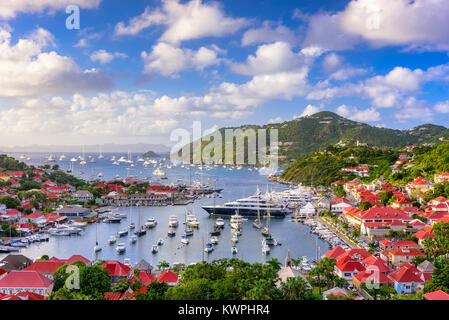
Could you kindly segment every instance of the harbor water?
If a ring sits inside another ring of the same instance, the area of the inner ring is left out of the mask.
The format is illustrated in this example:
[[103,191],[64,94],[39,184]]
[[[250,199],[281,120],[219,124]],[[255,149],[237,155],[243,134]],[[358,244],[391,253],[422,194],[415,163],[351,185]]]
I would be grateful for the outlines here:
[[[164,260],[171,264],[178,263],[188,264],[203,261],[210,261],[218,259],[235,257],[250,262],[263,262],[273,257],[283,261],[288,251],[293,258],[307,257],[309,261],[329,250],[329,244],[310,232],[310,227],[300,223],[290,222],[288,216],[282,219],[271,219],[270,228],[279,245],[272,248],[270,254],[266,256],[262,254],[261,232],[253,227],[251,219],[243,224],[242,233],[237,244],[238,254],[232,254],[231,230],[228,218],[224,218],[225,226],[213,251],[209,253],[204,252],[204,247],[209,243],[210,237],[209,233],[213,228],[217,217],[212,217],[200,206],[214,204],[213,198],[203,197],[186,206],[179,206],[119,208],[119,212],[126,214],[127,218],[119,224],[99,223],[90,224],[78,235],[56,237],[51,235],[49,242],[33,243],[19,252],[33,259],[40,257],[45,254],[51,257],[67,258],[74,254],[80,254],[89,259],[118,260],[122,262],[128,257],[133,265],[142,258],[155,265]],[[180,183],[188,184],[196,180],[205,183],[209,181],[218,188],[223,188],[222,197],[214,200],[219,204],[254,195],[258,187],[264,192],[269,188],[276,191],[285,190],[285,186],[268,181],[266,176],[261,174],[253,168],[230,169],[219,166],[208,170],[187,166],[183,169],[179,166],[170,168],[162,167],[168,179],[163,180],[151,174],[155,169],[152,164],[146,168],[134,158],[134,168],[125,163],[112,165],[111,154],[105,154],[105,159],[96,159],[94,163],[87,160],[90,155],[86,154],[86,166],[74,166],[74,175],[88,180],[97,178],[98,172],[102,173],[102,180],[114,179],[117,175],[122,177],[131,176],[148,181],[148,178],[161,184]],[[128,242],[133,230],[126,237],[119,237],[117,232],[128,229],[129,222],[134,222],[137,230],[139,224],[144,225],[148,218],[156,218],[157,227],[148,229],[146,235],[139,238],[135,244]],[[188,245],[181,244],[181,236],[184,231],[184,222],[187,209],[195,214],[200,223]],[[180,221],[175,237],[167,237],[169,216],[176,215]],[[42,165],[48,154],[30,153],[31,160],[18,159],[28,164]],[[66,154],[67,158],[63,161],[50,162],[50,165],[58,164],[61,168],[70,169],[70,159],[79,154]],[[155,255],[150,251],[160,238],[164,239],[164,243]],[[120,243],[126,244],[126,252],[117,255],[115,247]],[[115,244],[109,245],[108,240],[112,235],[118,239]],[[94,254],[94,247],[97,240],[102,250]],[[114,154],[118,160],[122,154]],[[59,160],[59,154],[55,154],[55,159]],[[20,155],[12,154],[17,160]],[[98,154],[90,154],[96,158]]]

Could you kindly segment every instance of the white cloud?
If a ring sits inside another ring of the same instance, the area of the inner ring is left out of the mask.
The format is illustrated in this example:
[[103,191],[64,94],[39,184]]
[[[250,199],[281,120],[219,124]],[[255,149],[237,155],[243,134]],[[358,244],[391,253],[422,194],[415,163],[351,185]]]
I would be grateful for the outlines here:
[[396,45],[407,46],[411,49],[449,51],[449,35],[446,31],[449,18],[449,7],[445,1],[439,0],[351,0],[344,10],[334,13],[320,13],[309,18],[309,24],[303,46],[316,45],[328,50],[344,50],[353,48],[357,44],[365,41],[374,46]]
[[230,18],[225,15],[219,3],[215,2],[210,2],[203,4],[201,0],[192,0],[184,4],[177,0],[163,0],[163,6],[154,10],[146,8],[144,13],[137,17],[131,19],[127,26],[124,22],[120,22],[116,25],[115,32],[116,35],[134,35],[151,26],[156,25],[162,25],[167,28],[159,40],[171,43],[178,43],[182,41],[207,37],[219,37],[232,34],[248,25],[248,21],[243,18]]
[[142,52],[142,56],[145,65],[144,72],[148,74],[157,73],[167,76],[176,76],[178,72],[191,69],[202,70],[207,67],[219,64],[220,60],[217,56],[217,52],[212,49],[202,47],[197,51],[187,49],[179,48],[174,45],[168,43],[160,42],[152,48],[152,53]]
[[366,69],[360,68],[348,67],[344,67],[332,73],[329,77],[329,79],[339,81],[343,81],[360,75],[364,75],[367,71]]
[[0,86],[2,89],[0,92],[0,97],[36,96],[40,96],[48,94],[68,94],[79,91],[94,91],[103,90],[111,88],[113,84],[111,79],[101,71],[96,69],[82,70],[70,57],[58,55],[55,51],[44,52],[45,47],[53,42],[53,36],[47,31],[43,29],[38,29],[27,38],[19,39],[16,44],[11,44],[11,32],[4,28],[0,28]]
[[363,122],[375,122],[380,120],[380,113],[373,108],[363,110],[359,110],[358,108],[352,106],[342,105],[336,109],[336,113],[343,117],[356,121]]
[[434,107],[434,111],[435,110],[439,113],[449,113],[449,100],[446,101],[437,103]]
[[304,110],[300,116],[294,116],[293,119],[301,118],[306,116],[310,116],[321,111],[322,107],[312,105],[308,105]]
[[282,123],[283,121],[281,117],[275,117],[277,118],[273,118],[268,121],[269,124]]
[[402,120],[407,119],[419,119],[423,121],[431,121],[434,114],[432,110],[428,106],[427,102],[423,100],[418,100],[414,97],[409,97],[403,101],[403,105],[395,114],[395,118]]
[[57,10],[61,10],[65,9],[68,5],[77,5],[81,8],[90,9],[98,7],[102,0],[2,0],[0,3],[0,18],[6,19],[10,19],[15,17],[19,13],[40,13],[46,10],[51,12]]
[[236,63],[231,65],[231,69],[235,72],[241,74],[248,75],[267,74],[288,71],[300,68],[305,65],[305,56],[293,52],[290,45],[284,42],[277,42],[272,44],[267,44],[259,46],[255,55],[250,55],[247,59],[246,63],[242,64]]
[[91,61],[97,61],[103,64],[109,63],[115,59],[118,58],[124,59],[128,57],[126,54],[118,52],[110,53],[106,51],[103,49],[95,51],[90,55],[90,57]]
[[322,65],[323,63],[323,67],[327,72],[331,72],[334,71],[341,66],[343,62],[343,58],[335,53],[333,52],[328,54],[327,54],[324,59]]
[[251,29],[245,32],[242,38],[242,46],[247,46],[260,43],[285,42],[293,45],[297,44],[298,40],[294,32],[288,28],[284,26],[280,25],[273,29],[269,21],[265,21],[261,27],[257,29]]

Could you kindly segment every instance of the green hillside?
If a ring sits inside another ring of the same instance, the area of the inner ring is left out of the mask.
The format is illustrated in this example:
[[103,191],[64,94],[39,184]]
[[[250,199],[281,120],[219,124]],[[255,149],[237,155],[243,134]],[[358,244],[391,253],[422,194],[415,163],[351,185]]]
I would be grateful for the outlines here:
[[[401,147],[423,143],[433,143],[438,142],[438,138],[442,136],[449,137],[449,129],[443,127],[430,124],[426,124],[409,130],[398,130],[376,127],[350,120],[328,111],[324,111],[313,115],[299,118],[281,123],[258,126],[256,125],[244,125],[239,127],[223,128],[219,130],[224,138],[224,129],[267,129],[268,134],[270,129],[278,129],[279,149],[279,159],[282,164],[290,163],[294,159],[298,159],[324,149],[328,146],[340,143],[354,146],[358,141],[363,145],[382,147]],[[203,140],[202,149],[210,143]],[[223,141],[222,149],[224,155],[225,144]],[[235,153],[235,143],[236,139],[234,139],[233,149]]]

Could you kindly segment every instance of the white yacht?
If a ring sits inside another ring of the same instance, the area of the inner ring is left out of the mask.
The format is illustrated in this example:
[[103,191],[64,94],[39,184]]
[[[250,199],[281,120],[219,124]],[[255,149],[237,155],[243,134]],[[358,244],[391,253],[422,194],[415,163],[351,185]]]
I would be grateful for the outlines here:
[[153,171],[153,175],[158,176],[165,176],[165,173],[162,169],[158,168],[157,169]]
[[292,211],[288,206],[276,203],[270,199],[270,195],[262,196],[259,191],[256,194],[250,197],[236,200],[236,201],[226,203],[222,205],[215,205],[202,206],[203,209],[207,211],[210,215],[231,216],[238,210],[240,215],[247,217],[257,217],[258,213],[258,210],[260,210],[260,215],[265,215],[269,212],[272,217],[285,217],[285,215],[291,213]]
[[191,213],[190,212],[187,216],[186,220],[186,224],[194,228],[195,228],[199,227],[200,223],[195,215]]
[[115,243],[116,241],[116,237],[115,236],[111,236],[108,240],[108,243],[111,245]]
[[150,228],[152,228],[156,226],[157,224],[157,220],[156,222],[155,218],[150,218],[146,221],[145,226],[145,227]]
[[137,236],[136,235],[132,235],[130,238],[130,243],[133,244],[137,242]]
[[126,251],[126,247],[124,243],[119,243],[116,248],[116,252],[119,254],[124,253]]
[[176,227],[180,224],[179,223],[178,219],[176,215],[172,215],[169,217],[169,221],[168,223],[169,227]]

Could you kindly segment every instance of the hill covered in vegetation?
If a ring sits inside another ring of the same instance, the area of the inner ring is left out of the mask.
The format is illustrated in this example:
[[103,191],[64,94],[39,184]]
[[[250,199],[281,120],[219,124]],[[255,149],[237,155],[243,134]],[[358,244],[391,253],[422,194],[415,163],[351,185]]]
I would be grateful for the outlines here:
[[[380,148],[385,147],[392,147],[392,148],[424,143],[436,143],[441,136],[449,137],[449,129],[431,124],[422,125],[409,130],[397,130],[372,126],[344,118],[332,112],[324,111],[313,115],[298,118],[294,120],[281,123],[264,125],[260,126],[256,125],[246,125],[238,127],[232,127],[219,129],[220,133],[223,138],[222,145],[222,150],[223,156],[226,147],[225,134],[225,129],[240,129],[244,131],[248,129],[267,129],[267,146],[269,143],[269,129],[278,129],[279,150],[278,150],[280,162],[284,164],[311,154],[323,150],[329,146],[338,144],[345,145],[356,145],[358,141],[360,145],[376,146]],[[212,140],[210,135],[203,138],[201,150],[204,150]],[[234,137],[232,147],[235,159],[236,140]],[[247,150],[247,144],[248,139],[246,137],[245,142],[245,150]],[[245,152],[245,164],[247,160],[247,152]],[[189,144],[193,152],[193,144]]]

